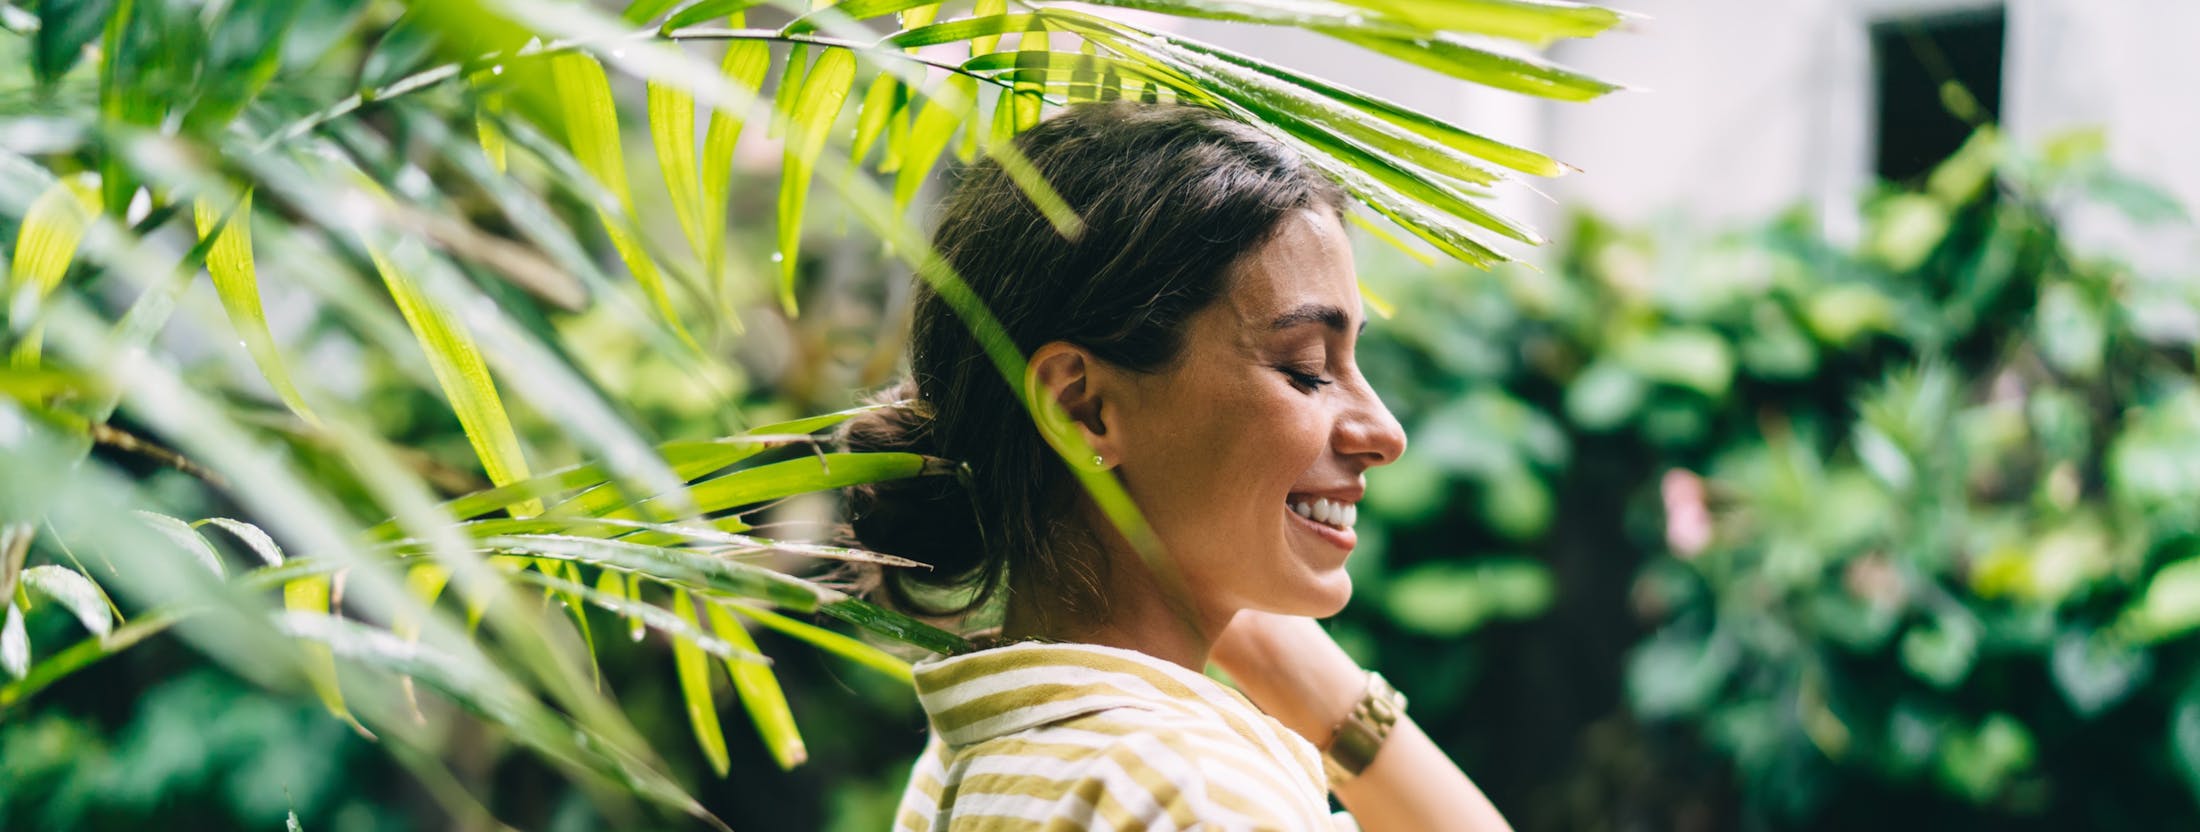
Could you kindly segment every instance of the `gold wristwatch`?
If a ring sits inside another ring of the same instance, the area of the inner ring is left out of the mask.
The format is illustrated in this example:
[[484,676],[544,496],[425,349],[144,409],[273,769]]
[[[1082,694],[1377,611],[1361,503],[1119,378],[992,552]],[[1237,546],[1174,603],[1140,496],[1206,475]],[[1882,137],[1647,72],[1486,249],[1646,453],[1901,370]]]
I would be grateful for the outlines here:
[[1322,751],[1323,762],[1332,788],[1348,782],[1363,771],[1374,759],[1406,708],[1406,698],[1377,673],[1368,671],[1366,690],[1352,710],[1333,730]]

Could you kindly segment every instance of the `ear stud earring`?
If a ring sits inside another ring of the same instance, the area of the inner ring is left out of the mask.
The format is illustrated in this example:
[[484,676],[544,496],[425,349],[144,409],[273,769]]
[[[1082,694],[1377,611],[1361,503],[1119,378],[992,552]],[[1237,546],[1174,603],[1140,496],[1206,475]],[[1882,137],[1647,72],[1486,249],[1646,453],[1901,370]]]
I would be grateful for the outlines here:
[[1092,464],[1095,469],[1105,469],[1107,466],[1103,455],[1095,454],[1092,458]]

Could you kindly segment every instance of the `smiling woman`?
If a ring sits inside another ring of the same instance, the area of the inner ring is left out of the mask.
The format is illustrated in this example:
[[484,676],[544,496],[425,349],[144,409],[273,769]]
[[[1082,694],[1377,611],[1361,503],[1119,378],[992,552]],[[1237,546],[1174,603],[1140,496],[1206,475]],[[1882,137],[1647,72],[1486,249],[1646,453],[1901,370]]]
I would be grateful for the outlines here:
[[[932,615],[957,616],[999,599],[1003,627],[971,652],[919,662],[914,679],[933,731],[901,802],[900,829],[1228,828],[1505,829],[1504,821],[1473,784],[1403,714],[1403,697],[1353,663],[1313,620],[1339,612],[1352,593],[1346,564],[1365,471],[1397,459],[1407,440],[1357,368],[1353,349],[1364,324],[1339,188],[1275,138],[1217,112],[1188,106],[1120,103],[1072,107],[1015,139],[1026,158],[1084,222],[1080,234],[1064,237],[997,163],[967,170],[945,207],[934,244],[1028,362],[1023,378],[1004,380],[945,296],[920,282],[911,339],[911,377],[884,396],[897,403],[849,424],[844,437],[852,449],[912,451],[966,461],[969,476],[874,483],[850,494],[851,529],[862,546],[923,560],[932,570],[868,574],[866,588],[899,606]],[[1160,545],[1155,569],[1080,482],[1096,473],[1114,475]],[[1212,660],[1241,686],[1227,687],[1202,674]],[[1331,813],[1332,790],[1353,814]]]

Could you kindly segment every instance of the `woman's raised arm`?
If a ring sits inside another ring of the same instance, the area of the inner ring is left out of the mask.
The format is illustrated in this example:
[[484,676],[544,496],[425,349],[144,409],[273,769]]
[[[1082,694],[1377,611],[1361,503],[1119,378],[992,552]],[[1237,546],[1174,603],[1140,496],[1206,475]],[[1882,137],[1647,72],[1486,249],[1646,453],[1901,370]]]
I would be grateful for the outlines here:
[[[1247,611],[1239,613],[1215,644],[1211,657],[1254,703],[1320,748],[1365,692],[1367,676],[1316,621],[1308,618]],[[1464,832],[1509,832],[1510,826],[1477,786],[1410,718],[1410,713],[1401,717],[1365,771],[1336,789],[1336,794],[1365,832],[1405,832],[1423,830],[1460,830]]]

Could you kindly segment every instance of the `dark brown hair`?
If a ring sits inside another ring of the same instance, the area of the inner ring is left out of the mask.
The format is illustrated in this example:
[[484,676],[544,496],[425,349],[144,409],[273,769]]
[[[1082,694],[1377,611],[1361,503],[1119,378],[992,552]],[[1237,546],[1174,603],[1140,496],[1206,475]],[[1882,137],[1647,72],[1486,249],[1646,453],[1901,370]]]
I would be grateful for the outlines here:
[[[1185,105],[1110,102],[1070,107],[1016,138],[1017,148],[1085,223],[1075,240],[1062,236],[999,166],[988,159],[966,169],[944,206],[932,243],[1024,355],[1054,340],[1077,344],[1113,365],[1142,373],[1166,368],[1179,354],[1188,320],[1226,291],[1229,265],[1267,240],[1288,213],[1312,207],[1342,215],[1345,193],[1280,141],[1217,111]],[[913,451],[965,462],[969,476],[903,480],[850,489],[848,512],[857,545],[917,560],[933,567],[872,574],[868,587],[898,608],[929,615],[958,615],[982,603],[1005,582],[1012,597],[1044,593],[1044,615],[1104,615],[1095,560],[1080,550],[1070,514],[1077,492],[1072,474],[1042,438],[1008,382],[985,357],[979,342],[939,295],[921,280],[916,290],[908,377],[879,400],[913,400],[910,406],[882,410],[851,421],[842,434],[850,449]],[[976,589],[959,603],[935,608],[912,595],[913,586]]]

